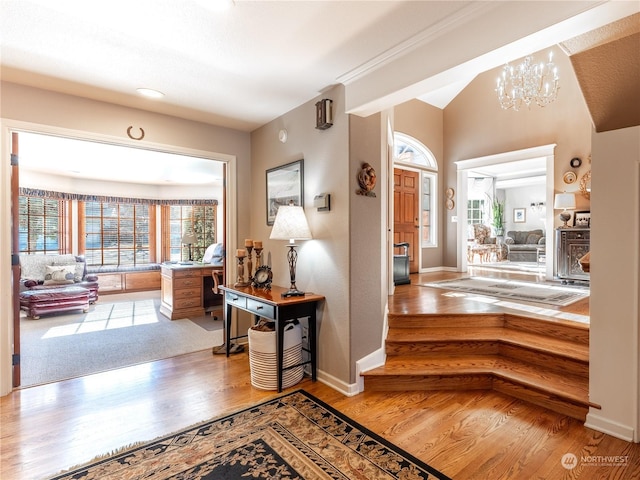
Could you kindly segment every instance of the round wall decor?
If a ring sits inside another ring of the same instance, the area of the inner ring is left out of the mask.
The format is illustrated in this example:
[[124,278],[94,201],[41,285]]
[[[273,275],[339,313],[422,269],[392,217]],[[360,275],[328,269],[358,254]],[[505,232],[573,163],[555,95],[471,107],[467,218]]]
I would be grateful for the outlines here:
[[570,171],[568,172],[567,172],[563,175],[563,179],[564,183],[569,184],[573,184],[576,180],[577,178],[575,173]]
[[575,157],[570,160],[570,166],[573,168],[578,168],[581,166],[582,162],[581,158]]

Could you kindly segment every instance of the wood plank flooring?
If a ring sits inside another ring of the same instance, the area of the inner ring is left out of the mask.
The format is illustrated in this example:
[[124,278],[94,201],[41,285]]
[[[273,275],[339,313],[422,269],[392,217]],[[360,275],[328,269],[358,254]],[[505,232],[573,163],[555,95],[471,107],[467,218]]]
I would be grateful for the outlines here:
[[[43,478],[123,446],[164,435],[201,421],[274,397],[276,393],[257,390],[250,386],[248,355],[244,353],[227,358],[204,351],[66,381],[18,390],[0,399],[0,479],[31,480]],[[294,388],[303,388],[370,429],[455,479],[545,479],[640,479],[640,445],[628,443],[586,428],[577,420],[493,391],[401,392],[366,392],[349,398],[321,383],[305,379]],[[578,466],[570,471],[562,466],[561,459],[568,452],[578,457]],[[447,303],[436,297],[410,299],[406,293],[404,303]],[[622,456],[623,464],[611,466],[601,457]],[[584,314],[589,308],[575,306],[563,312]],[[401,299],[394,299],[394,308],[403,308]],[[472,308],[490,309],[489,305],[477,305]]]

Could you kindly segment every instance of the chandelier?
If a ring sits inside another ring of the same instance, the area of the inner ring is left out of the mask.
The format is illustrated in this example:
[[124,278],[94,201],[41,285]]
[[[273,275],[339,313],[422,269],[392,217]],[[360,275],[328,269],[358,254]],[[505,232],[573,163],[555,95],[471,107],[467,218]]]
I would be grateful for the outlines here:
[[516,67],[506,64],[503,69],[502,74],[497,80],[497,86],[496,90],[500,104],[503,109],[511,108],[517,111],[525,104],[528,108],[533,103],[541,107],[548,105],[556,99],[559,86],[558,70],[553,61],[553,53],[550,51],[548,62],[533,63],[533,58],[529,56],[525,58],[521,64]]

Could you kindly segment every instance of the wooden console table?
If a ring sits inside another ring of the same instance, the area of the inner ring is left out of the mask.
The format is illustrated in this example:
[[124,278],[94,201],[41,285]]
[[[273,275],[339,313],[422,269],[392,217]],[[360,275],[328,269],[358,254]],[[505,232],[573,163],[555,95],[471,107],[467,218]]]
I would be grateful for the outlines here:
[[160,312],[172,320],[205,315],[209,303],[208,299],[214,295],[213,290],[214,284],[212,272],[223,274],[223,268],[206,264],[193,263],[189,264],[173,263],[166,263],[161,265],[161,303]]
[[247,335],[239,335],[231,338],[231,329],[232,309],[234,308],[254,314],[254,325],[262,317],[275,322],[276,342],[277,390],[282,392],[283,355],[284,329],[286,321],[301,318],[308,318],[308,348],[304,350],[309,353],[310,361],[287,367],[287,369],[310,363],[313,382],[317,379],[317,339],[316,310],[319,302],[324,300],[324,296],[308,293],[304,296],[282,298],[281,294],[289,289],[272,285],[271,290],[264,290],[251,287],[234,287],[229,285],[219,287],[224,293],[224,316],[226,337],[225,342],[227,356],[229,356],[229,350],[232,340],[249,336]]

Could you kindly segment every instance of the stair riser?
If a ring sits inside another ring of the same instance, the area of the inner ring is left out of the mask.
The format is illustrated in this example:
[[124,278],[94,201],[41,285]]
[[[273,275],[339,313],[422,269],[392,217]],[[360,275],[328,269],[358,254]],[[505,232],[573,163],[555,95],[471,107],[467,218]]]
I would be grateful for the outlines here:
[[582,328],[578,326],[568,325],[560,323],[555,324],[551,322],[530,318],[520,317],[509,315],[505,315],[505,327],[517,330],[530,332],[570,341],[584,345],[589,345],[589,329],[587,325]]
[[440,342],[419,342],[419,343],[386,341],[386,354],[395,356],[400,355],[496,355],[499,351],[499,346],[497,342],[490,341]]
[[505,345],[499,345],[499,354],[504,357],[518,360],[542,367],[554,369],[556,371],[578,376],[583,378],[588,385],[589,371],[589,363],[583,361],[569,358],[562,355],[542,352],[517,346]]
[[389,328],[409,328],[432,327],[465,328],[496,327],[502,327],[504,324],[504,315],[500,314],[488,315],[442,315],[436,314],[414,315],[410,314],[404,315],[396,315],[390,314],[388,317]]
[[365,377],[365,390],[378,391],[409,391],[416,390],[420,391],[439,390],[476,390],[480,389],[485,390],[492,388],[492,376],[485,374],[479,374],[477,375],[444,376],[400,375],[370,376]]
[[586,416],[588,412],[588,407],[584,405],[578,405],[573,402],[545,392],[530,388],[517,383],[513,383],[505,380],[497,378],[493,380],[493,390],[497,391],[528,402],[574,418],[582,422],[586,421]]

